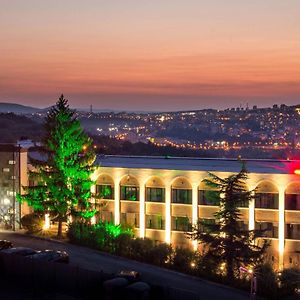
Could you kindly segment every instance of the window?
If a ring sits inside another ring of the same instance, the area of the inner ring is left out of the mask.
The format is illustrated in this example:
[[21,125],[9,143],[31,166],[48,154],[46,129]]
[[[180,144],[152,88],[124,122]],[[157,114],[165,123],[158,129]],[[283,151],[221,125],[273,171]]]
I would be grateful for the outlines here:
[[102,199],[114,199],[114,190],[112,186],[110,185],[96,185],[96,192],[97,196],[98,196]]
[[16,163],[16,161],[14,160],[9,160],[8,163],[10,165],[15,165]]
[[10,169],[8,168],[3,168],[3,172],[7,172],[5,173],[10,172]]
[[16,180],[16,176],[14,175],[12,176],[11,177],[12,180]]
[[199,205],[204,205],[217,206],[219,205],[219,201],[216,201],[216,202],[210,199],[208,199],[207,195],[208,191],[203,190],[199,190],[198,193],[198,201]]
[[203,232],[207,232],[209,231],[209,227],[204,226],[207,224],[208,225],[214,225],[215,223],[215,219],[211,218],[200,218],[199,220],[205,224],[203,225],[202,223],[200,226],[200,231]]
[[103,222],[111,222],[112,224],[113,220],[113,213],[109,211],[100,211],[102,210],[98,211],[99,217],[99,219]]
[[165,200],[165,189],[161,188],[146,188],[146,201],[153,202],[164,202]]
[[277,193],[257,193],[255,196],[255,208],[272,209],[278,209],[278,199],[279,197]]
[[137,213],[121,213],[121,224],[124,225],[134,226],[135,227],[139,227],[139,214]]
[[268,222],[255,222],[255,229],[257,230],[261,230],[263,231],[260,236],[262,237],[277,238],[278,238],[278,226],[276,223]]
[[139,189],[138,187],[130,186],[121,186],[121,200],[139,201]]
[[153,229],[165,229],[165,221],[161,215],[146,215],[146,228]]
[[10,196],[16,196],[16,192],[12,191],[7,191],[7,195]]
[[188,189],[172,189],[172,203],[193,204],[192,203],[192,190]]
[[286,224],[286,237],[287,239],[291,239],[300,240],[300,224]]
[[300,210],[300,194],[285,194],[285,209],[288,210]]
[[172,219],[172,230],[176,231],[180,231],[187,232],[192,230],[192,226],[190,221],[188,217],[173,216]]

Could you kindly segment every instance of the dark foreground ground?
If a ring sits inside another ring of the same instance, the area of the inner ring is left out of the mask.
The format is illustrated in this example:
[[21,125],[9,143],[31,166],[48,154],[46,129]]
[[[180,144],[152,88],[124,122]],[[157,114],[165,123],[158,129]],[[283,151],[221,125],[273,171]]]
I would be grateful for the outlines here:
[[[123,269],[132,269],[138,271],[142,274],[142,280],[151,284],[164,285],[177,289],[177,293],[184,293],[184,290],[191,292],[200,300],[213,299],[232,300],[249,299],[249,294],[239,290],[210,282],[191,276],[130,260],[109,255],[98,251],[75,245],[31,237],[17,232],[0,231],[0,239],[7,239],[13,242],[14,246],[25,246],[37,249],[49,249],[64,250],[68,252],[70,256],[70,265],[94,271],[102,271],[106,273],[113,274]],[[22,290],[18,290],[18,282],[2,282],[0,284],[1,292],[0,299],[20,299],[24,300],[39,299],[30,289]],[[74,299],[63,296],[53,294],[43,295],[43,299]]]

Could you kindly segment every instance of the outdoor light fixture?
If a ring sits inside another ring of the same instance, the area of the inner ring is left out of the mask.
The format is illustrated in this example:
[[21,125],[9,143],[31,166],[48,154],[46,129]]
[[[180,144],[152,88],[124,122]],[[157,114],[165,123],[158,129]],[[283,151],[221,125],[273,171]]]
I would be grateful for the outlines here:
[[50,214],[48,213],[46,213],[45,216],[43,230],[49,230],[50,228]]
[[294,174],[299,175],[300,175],[300,169],[295,169],[294,172]]

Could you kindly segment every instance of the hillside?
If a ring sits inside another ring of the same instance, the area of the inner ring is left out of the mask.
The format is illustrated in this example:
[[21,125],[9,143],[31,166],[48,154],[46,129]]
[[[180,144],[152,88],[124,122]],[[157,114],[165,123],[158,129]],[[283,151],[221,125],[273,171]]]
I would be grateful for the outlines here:
[[24,116],[20,116],[12,113],[0,113],[0,143],[14,143],[21,138],[27,138],[39,141],[43,130],[42,126],[34,121],[29,119]]
[[34,107],[26,106],[14,103],[6,103],[0,102],[0,113],[8,113],[23,114],[27,114],[34,113],[40,111],[42,110]]

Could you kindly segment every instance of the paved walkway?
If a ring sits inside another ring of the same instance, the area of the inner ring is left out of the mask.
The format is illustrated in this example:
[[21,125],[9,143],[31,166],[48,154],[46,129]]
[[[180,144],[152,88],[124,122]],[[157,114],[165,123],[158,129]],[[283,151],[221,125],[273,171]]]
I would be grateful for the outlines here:
[[91,249],[66,243],[51,241],[28,236],[18,232],[14,232],[0,231],[0,239],[7,239],[13,242],[14,246],[25,246],[37,249],[49,249],[64,250],[68,252],[70,256],[70,264],[91,270],[102,271],[106,273],[115,273],[122,269],[133,269],[140,272],[144,281],[154,284],[164,285],[179,289],[186,290],[198,294],[201,300],[211,299],[215,300],[219,299],[226,300],[238,300],[249,299],[249,294],[239,290],[231,288],[177,272],[138,262],[127,259],[114,256]]

